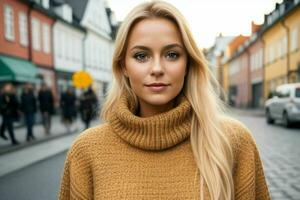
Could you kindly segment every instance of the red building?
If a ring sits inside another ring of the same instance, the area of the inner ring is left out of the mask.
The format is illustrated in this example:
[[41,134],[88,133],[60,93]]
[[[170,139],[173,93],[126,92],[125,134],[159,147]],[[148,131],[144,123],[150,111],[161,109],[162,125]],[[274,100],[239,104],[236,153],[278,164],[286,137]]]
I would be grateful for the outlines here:
[[44,8],[40,5],[34,3],[28,14],[28,17],[30,22],[29,26],[30,34],[30,60],[38,66],[38,82],[44,82],[48,85],[52,87],[55,95],[56,93],[56,81],[54,69],[53,59],[52,34],[52,27],[55,21],[55,17],[47,9],[47,5],[44,5],[46,8]]
[[47,83],[53,90],[54,94],[56,94],[56,82],[53,64],[52,31],[52,26],[55,20],[55,16],[48,10],[50,4],[45,1],[44,0],[42,5],[37,4],[30,1],[10,0],[1,0],[0,3],[0,78],[0,84],[7,82],[11,82],[17,85],[28,82],[32,82],[38,87],[43,82]]
[[251,85],[251,90],[252,92],[250,93],[251,97],[250,97],[252,102],[251,105],[253,107],[262,107],[264,102],[263,95],[263,75],[264,71],[263,66],[263,47],[264,49],[263,43],[260,37],[258,37],[258,34],[254,34],[251,38],[253,38],[253,40],[252,44],[249,48],[250,56],[250,73],[251,81],[250,79]]
[[29,59],[29,55],[28,27],[27,29],[28,24],[28,20],[27,16],[29,8],[29,6],[16,0],[1,0],[0,3],[0,32],[0,53],[9,55],[17,57],[28,60]]

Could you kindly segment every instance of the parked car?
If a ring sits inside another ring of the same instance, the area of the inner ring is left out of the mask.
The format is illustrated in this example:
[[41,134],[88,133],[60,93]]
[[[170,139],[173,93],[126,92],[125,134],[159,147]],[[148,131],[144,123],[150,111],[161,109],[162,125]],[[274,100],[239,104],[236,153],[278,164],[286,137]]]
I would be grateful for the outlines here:
[[265,102],[265,106],[266,120],[268,124],[272,124],[276,119],[282,120],[284,125],[288,127],[293,123],[300,123],[300,83],[294,83],[292,84],[285,84],[277,87],[275,93],[274,91],[273,97],[269,99]]

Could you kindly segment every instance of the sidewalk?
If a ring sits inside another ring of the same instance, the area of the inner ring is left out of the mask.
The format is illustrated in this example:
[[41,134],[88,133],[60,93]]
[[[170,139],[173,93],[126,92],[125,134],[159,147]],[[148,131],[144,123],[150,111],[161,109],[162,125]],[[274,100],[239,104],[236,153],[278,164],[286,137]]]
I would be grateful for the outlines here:
[[[27,131],[25,126],[20,127],[18,128],[14,128],[14,131],[16,139],[20,144],[18,145],[12,146],[8,132],[6,129],[5,135],[7,136],[8,140],[3,140],[5,139],[0,138],[0,155],[13,151],[17,150],[39,143],[53,139],[58,137],[67,135],[66,131],[66,127],[64,125],[60,120],[60,116],[53,116],[52,118],[52,122],[51,133],[48,135],[45,134],[43,129],[42,124],[35,124],[33,131],[34,137],[35,135],[36,140],[28,142],[26,141],[26,137]],[[77,132],[78,131],[83,130],[83,125],[78,118],[73,124],[71,131],[71,133]]]
[[241,108],[229,107],[229,113],[236,113],[240,115],[243,115],[257,117],[265,117],[265,110],[262,108],[257,108],[253,109],[249,108],[243,108],[245,109]]
[[[66,133],[66,129],[60,121],[60,117],[53,117],[52,123],[51,134],[47,136],[44,132],[42,125],[36,125],[34,128],[34,134],[37,140],[30,142],[26,142],[26,127],[15,129],[15,134],[17,139],[20,143],[20,145],[12,146],[9,140],[0,139],[0,177],[35,163],[65,151],[69,149],[75,138],[84,130],[84,126],[80,119],[73,123],[72,129],[71,133]],[[91,122],[91,126],[95,126],[101,123],[97,119]]]

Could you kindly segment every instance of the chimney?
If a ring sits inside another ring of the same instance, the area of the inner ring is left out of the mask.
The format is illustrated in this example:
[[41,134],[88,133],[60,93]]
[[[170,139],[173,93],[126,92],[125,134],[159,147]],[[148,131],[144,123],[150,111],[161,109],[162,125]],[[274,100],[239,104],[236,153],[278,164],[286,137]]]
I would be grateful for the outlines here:
[[257,32],[261,27],[263,25],[255,24],[254,21],[252,21],[251,24],[251,32],[252,34]]

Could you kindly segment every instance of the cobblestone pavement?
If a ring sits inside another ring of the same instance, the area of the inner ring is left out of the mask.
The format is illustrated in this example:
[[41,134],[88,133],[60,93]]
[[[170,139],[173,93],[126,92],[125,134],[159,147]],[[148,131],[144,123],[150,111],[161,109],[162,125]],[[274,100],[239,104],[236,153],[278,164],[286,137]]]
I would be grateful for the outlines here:
[[240,113],[236,113],[232,116],[243,122],[252,132],[258,146],[263,163],[264,169],[272,199],[273,200],[300,200],[300,125],[297,125],[289,129],[284,128],[279,122],[274,125],[267,125],[264,118],[262,117],[246,115],[241,115]]

